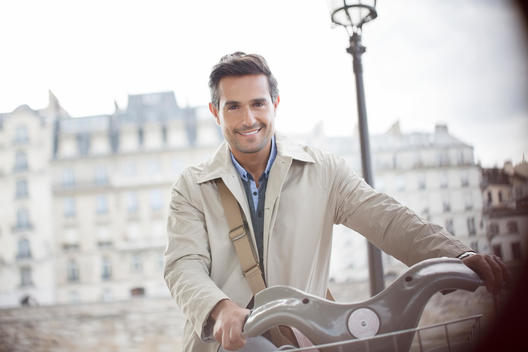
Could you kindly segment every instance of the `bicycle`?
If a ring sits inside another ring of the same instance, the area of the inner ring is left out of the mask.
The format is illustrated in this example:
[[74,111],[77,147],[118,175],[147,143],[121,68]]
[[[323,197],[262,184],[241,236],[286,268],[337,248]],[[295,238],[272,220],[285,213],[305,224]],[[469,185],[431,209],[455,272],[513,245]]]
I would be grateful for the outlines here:
[[476,273],[463,264],[461,260],[452,258],[437,258],[426,260],[414,265],[396,279],[391,285],[374,297],[358,303],[339,303],[330,301],[287,286],[276,286],[263,290],[256,295],[254,307],[246,321],[242,332],[245,337],[259,336],[273,326],[284,325],[294,327],[304,334],[314,345],[313,347],[297,348],[290,346],[282,346],[277,350],[290,352],[317,350],[328,352],[361,351],[371,352],[392,351],[404,352],[409,350],[415,334],[417,334],[419,351],[425,351],[420,334],[427,329],[444,327],[446,336],[446,348],[427,350],[433,352],[467,350],[471,340],[461,345],[454,345],[449,338],[449,326],[460,322],[472,322],[472,328],[469,337],[477,333],[480,323],[481,314],[465,318],[425,327],[417,327],[424,308],[431,296],[437,292],[448,293],[458,289],[474,291],[483,283]]

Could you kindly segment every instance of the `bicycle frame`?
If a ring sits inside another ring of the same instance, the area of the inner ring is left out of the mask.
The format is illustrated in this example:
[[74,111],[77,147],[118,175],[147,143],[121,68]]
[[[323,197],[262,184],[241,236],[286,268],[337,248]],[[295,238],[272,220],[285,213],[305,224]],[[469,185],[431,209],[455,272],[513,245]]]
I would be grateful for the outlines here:
[[[483,284],[478,275],[456,258],[437,258],[423,261],[412,266],[388,287],[377,295],[362,302],[349,304],[333,302],[287,286],[277,286],[265,289],[255,296],[255,305],[246,322],[243,331],[245,337],[259,336],[274,325],[287,325],[295,327],[317,345],[346,341],[353,339],[363,339],[398,331],[413,329],[417,326],[426,303],[433,294],[440,291],[444,292],[456,289],[473,291]],[[415,333],[396,335],[396,342],[382,339],[374,339],[368,348],[370,352],[390,350],[391,346],[396,345],[398,351],[408,351]],[[346,351],[346,345],[325,348],[324,351],[333,352]]]

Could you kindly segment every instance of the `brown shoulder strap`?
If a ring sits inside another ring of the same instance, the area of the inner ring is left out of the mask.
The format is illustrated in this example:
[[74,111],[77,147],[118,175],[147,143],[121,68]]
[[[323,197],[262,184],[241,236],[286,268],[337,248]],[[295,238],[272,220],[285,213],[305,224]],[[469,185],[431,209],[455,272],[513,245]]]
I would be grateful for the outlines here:
[[[221,200],[230,230],[229,235],[238,257],[245,277],[254,295],[266,287],[260,267],[256,259],[254,248],[251,244],[247,231],[242,218],[242,211],[238,203],[223,181],[219,177],[217,184]],[[326,297],[328,300],[335,301],[329,289],[326,291]]]
[[251,244],[248,232],[242,218],[242,211],[238,203],[221,178],[216,180],[221,200],[230,230],[229,235],[239,259],[243,273],[254,295],[266,287],[261,271],[254,252],[254,248]]

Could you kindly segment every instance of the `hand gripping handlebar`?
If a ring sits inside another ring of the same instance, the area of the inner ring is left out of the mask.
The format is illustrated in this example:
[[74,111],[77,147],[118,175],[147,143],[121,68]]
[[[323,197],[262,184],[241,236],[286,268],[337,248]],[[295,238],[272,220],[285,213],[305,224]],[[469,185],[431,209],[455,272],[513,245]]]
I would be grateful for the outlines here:
[[[316,345],[362,338],[372,337],[377,335],[416,327],[427,302],[432,295],[439,291],[445,292],[449,290],[458,289],[473,291],[483,283],[475,272],[470,269],[458,259],[450,258],[437,258],[422,261],[411,267],[384,290],[375,296],[362,302],[349,304],[333,302],[287,286],[275,286],[259,292],[255,297],[255,305],[245,324],[243,331],[244,336],[249,337],[260,335],[270,328],[277,325],[288,325],[297,328]],[[414,334],[410,333],[396,336],[398,351],[407,351],[411,344]],[[387,351],[394,342],[382,338],[370,344],[369,351]],[[329,352],[347,351],[347,345],[323,349]]]

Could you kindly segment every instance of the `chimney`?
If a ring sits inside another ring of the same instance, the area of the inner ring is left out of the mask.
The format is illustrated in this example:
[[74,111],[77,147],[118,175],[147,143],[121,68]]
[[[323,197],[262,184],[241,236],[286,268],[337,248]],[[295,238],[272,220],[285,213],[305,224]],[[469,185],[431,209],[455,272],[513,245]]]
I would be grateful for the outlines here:
[[514,174],[514,170],[512,161],[509,160],[504,163],[504,167],[503,168],[506,174],[510,175],[510,176]]
[[447,124],[436,124],[435,127],[435,134],[448,134],[448,129]]

